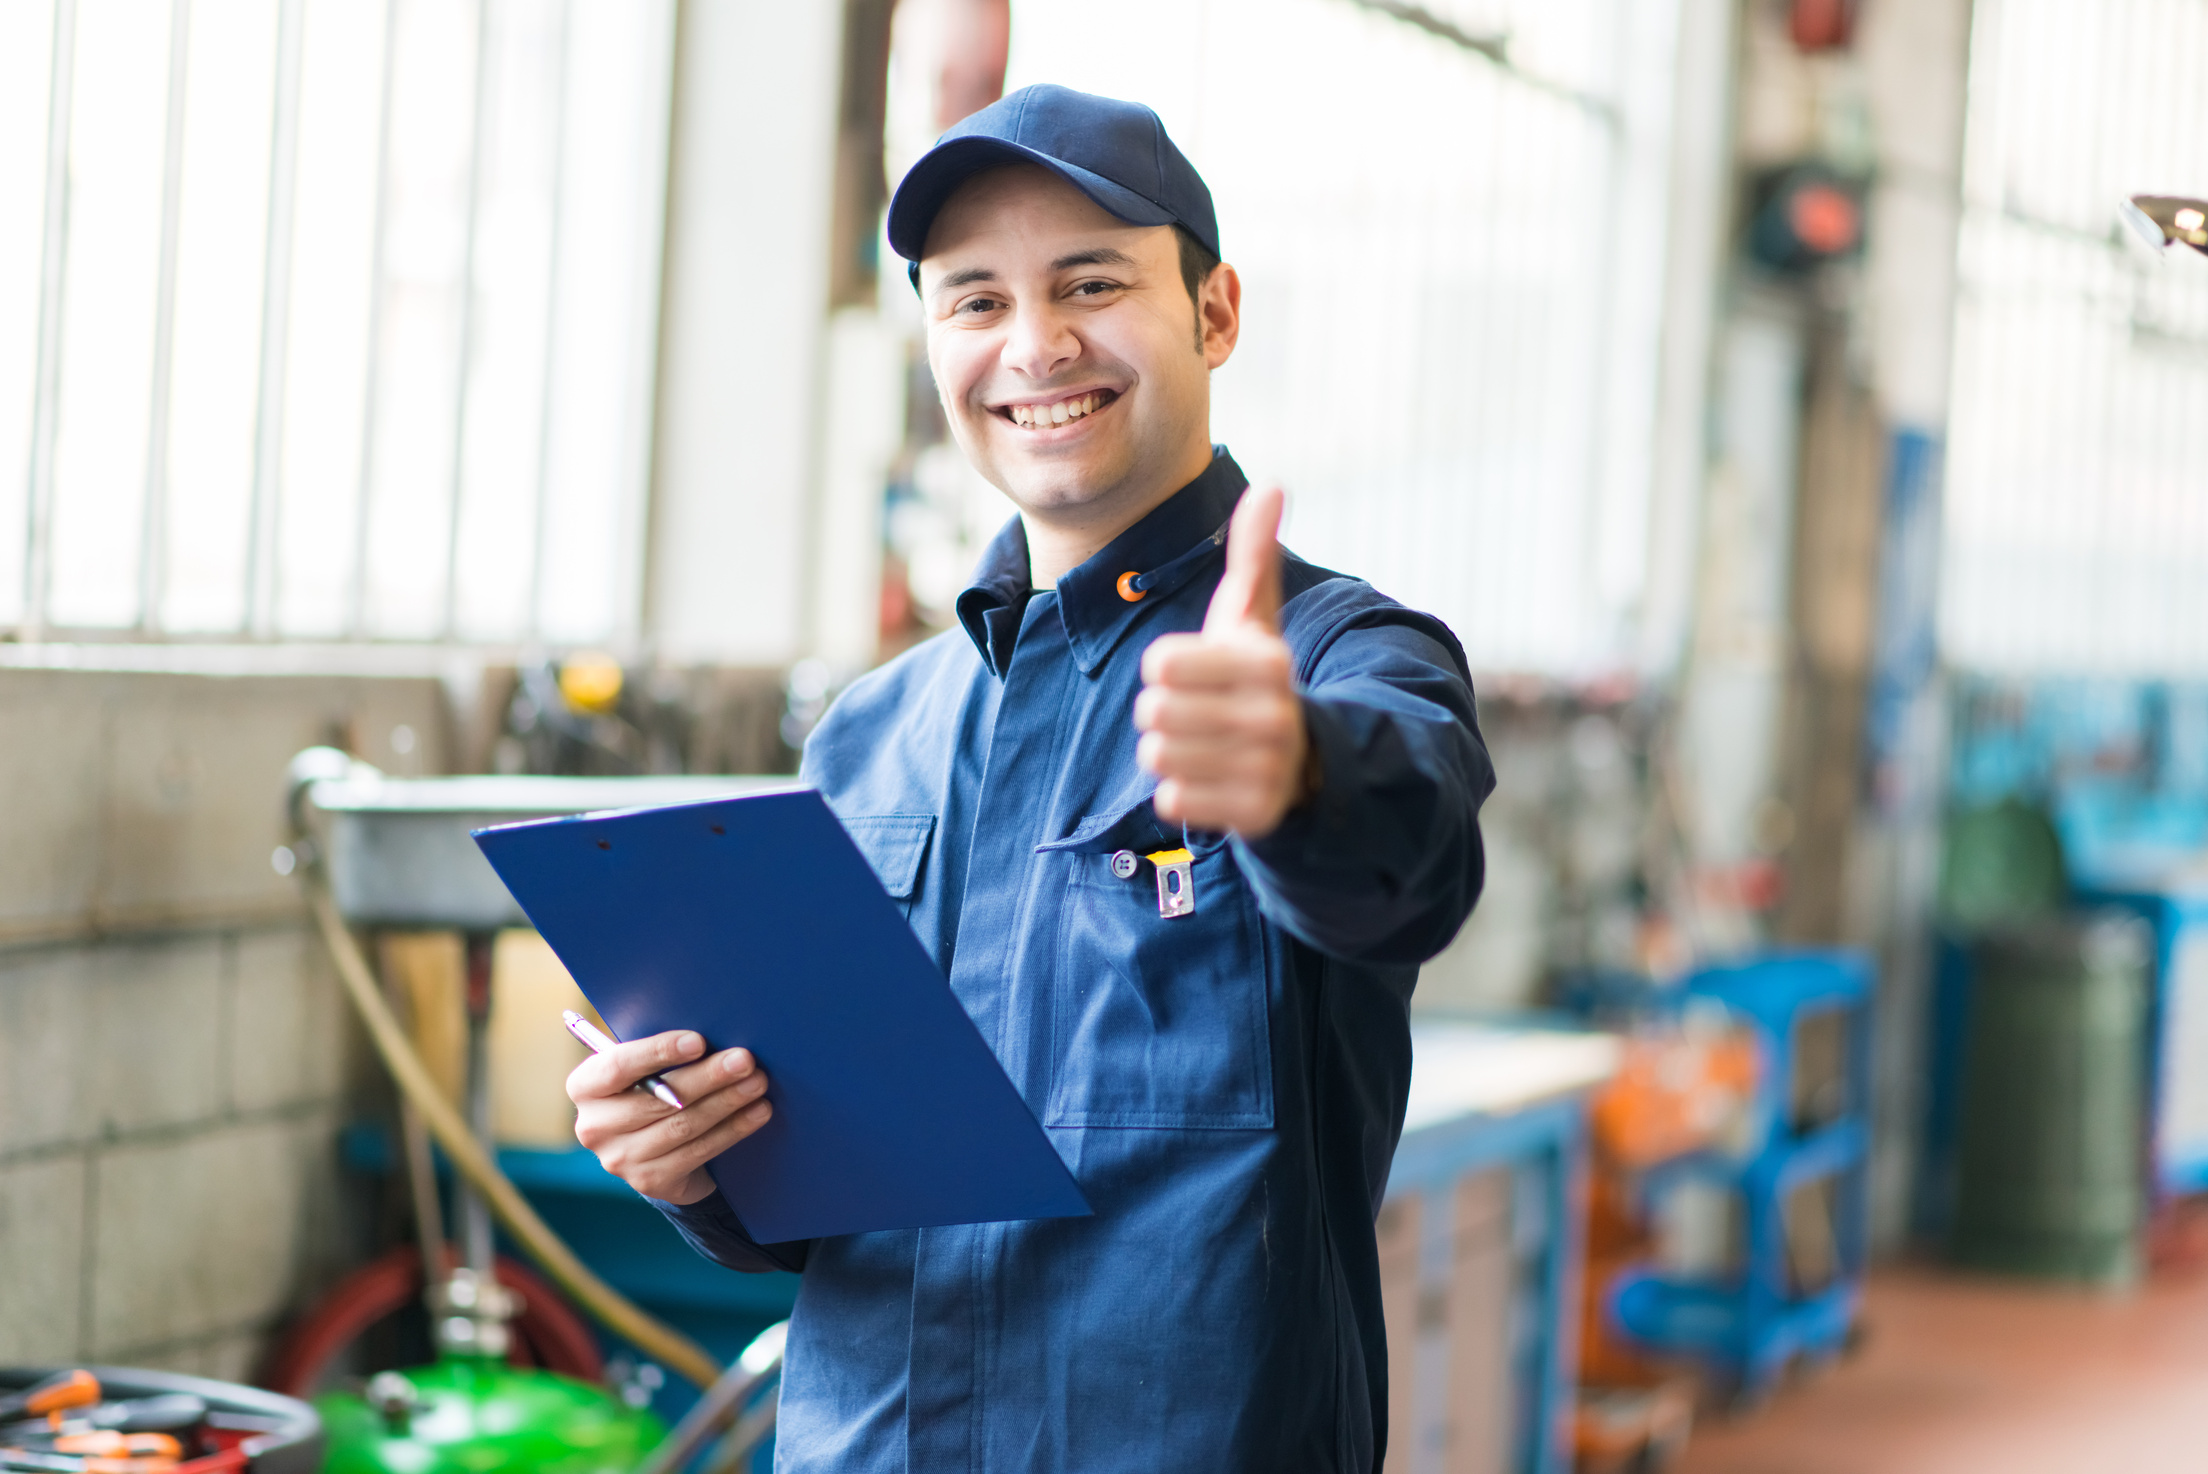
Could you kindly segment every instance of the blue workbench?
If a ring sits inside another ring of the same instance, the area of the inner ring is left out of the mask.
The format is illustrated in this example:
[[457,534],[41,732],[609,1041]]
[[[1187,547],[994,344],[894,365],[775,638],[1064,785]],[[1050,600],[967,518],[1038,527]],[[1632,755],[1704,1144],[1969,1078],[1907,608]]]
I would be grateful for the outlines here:
[[1606,1035],[1424,1019],[1413,1029],[1414,1069],[1405,1129],[1396,1153],[1380,1221],[1382,1285],[1388,1320],[1391,1474],[1560,1474],[1570,1467],[1587,1096],[1617,1068],[1618,1045]]

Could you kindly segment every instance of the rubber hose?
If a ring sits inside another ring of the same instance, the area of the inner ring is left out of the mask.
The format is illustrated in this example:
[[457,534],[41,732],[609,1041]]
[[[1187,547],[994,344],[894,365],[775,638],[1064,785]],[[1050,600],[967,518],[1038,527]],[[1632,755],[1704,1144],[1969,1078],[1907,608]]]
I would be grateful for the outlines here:
[[606,1327],[702,1389],[711,1386],[723,1370],[701,1346],[643,1311],[593,1273],[535,1212],[437,1086],[377,987],[365,957],[322,882],[318,864],[301,866],[303,882],[314,916],[346,990],[384,1063],[460,1175],[482,1194],[493,1214],[545,1273]]
[[[404,1243],[346,1275],[286,1332],[263,1366],[257,1384],[295,1398],[312,1399],[335,1360],[371,1327],[420,1298],[424,1287],[419,1248]],[[523,1304],[513,1326],[517,1342],[533,1355],[533,1362],[508,1358],[514,1365],[533,1365],[589,1383],[603,1379],[604,1360],[588,1327],[551,1285],[511,1258],[499,1256],[495,1266],[498,1283],[520,1294]]]

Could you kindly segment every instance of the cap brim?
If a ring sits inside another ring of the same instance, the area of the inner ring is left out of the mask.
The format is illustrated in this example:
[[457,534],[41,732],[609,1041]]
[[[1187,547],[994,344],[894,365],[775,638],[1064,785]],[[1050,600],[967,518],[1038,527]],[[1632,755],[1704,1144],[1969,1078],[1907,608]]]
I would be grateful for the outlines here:
[[985,170],[1011,163],[1033,163],[1049,170],[1076,187],[1107,213],[1134,225],[1169,225],[1177,218],[1163,206],[1096,173],[1009,141],[983,136],[970,136],[946,141],[922,157],[899,184],[888,209],[887,236],[894,251],[916,264],[923,254],[928,234],[941,207],[964,181]]

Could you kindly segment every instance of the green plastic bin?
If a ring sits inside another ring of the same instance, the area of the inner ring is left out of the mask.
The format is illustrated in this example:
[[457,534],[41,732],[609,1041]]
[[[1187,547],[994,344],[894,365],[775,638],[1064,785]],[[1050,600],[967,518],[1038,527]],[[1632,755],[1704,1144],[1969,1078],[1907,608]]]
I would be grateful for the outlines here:
[[2151,935],[2135,917],[2113,914],[1995,926],[1978,936],[1960,1085],[1955,1213],[1950,1248],[1955,1263],[1989,1271],[2118,1285],[2138,1278],[2144,1215],[2146,1029],[2153,953]]

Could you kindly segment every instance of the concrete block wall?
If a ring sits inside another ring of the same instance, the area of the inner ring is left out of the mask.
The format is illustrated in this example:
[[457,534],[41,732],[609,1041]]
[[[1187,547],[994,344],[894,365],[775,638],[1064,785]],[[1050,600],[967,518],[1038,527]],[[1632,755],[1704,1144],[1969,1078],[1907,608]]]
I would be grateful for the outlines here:
[[0,669],[0,1055],[0,1364],[93,1360],[249,1378],[273,1330],[367,1248],[367,1223],[337,1165],[337,1132],[380,1088],[292,882],[273,873],[286,762],[300,747],[336,740],[392,772],[440,771],[451,742],[444,691],[432,678],[225,677]]

